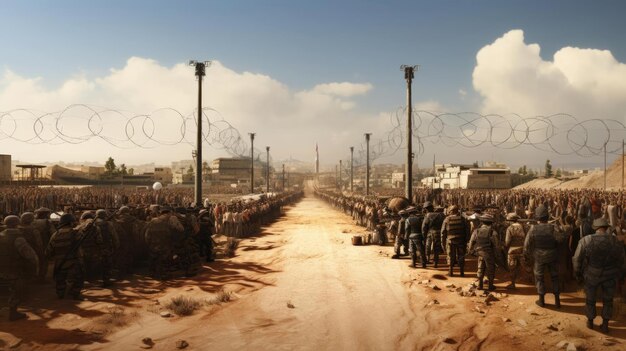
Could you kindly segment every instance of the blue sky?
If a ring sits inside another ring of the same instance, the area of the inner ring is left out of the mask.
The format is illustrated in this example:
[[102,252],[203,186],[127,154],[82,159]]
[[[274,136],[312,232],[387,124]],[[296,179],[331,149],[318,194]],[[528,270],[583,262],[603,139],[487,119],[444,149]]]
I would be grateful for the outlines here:
[[[356,97],[358,112],[371,113],[393,110],[404,103],[404,81],[398,65],[405,63],[422,65],[414,84],[415,99],[437,101],[441,105],[459,111],[479,111],[482,98],[473,90],[472,77],[478,51],[512,29],[523,29],[526,43],[540,43],[542,59],[551,60],[555,51],[567,46],[610,50],[617,61],[626,63],[626,22],[623,17],[626,12],[626,1],[355,1],[236,1],[3,1],[0,5],[0,68],[8,69],[23,77],[42,77],[42,85],[52,90],[70,77],[78,75],[94,78],[107,75],[111,68],[121,69],[131,56],[154,59],[167,68],[192,58],[218,60],[233,71],[265,74],[297,91],[308,89],[318,84],[329,82],[371,83],[374,89],[365,96]],[[467,90],[468,96],[462,100],[458,89]]]

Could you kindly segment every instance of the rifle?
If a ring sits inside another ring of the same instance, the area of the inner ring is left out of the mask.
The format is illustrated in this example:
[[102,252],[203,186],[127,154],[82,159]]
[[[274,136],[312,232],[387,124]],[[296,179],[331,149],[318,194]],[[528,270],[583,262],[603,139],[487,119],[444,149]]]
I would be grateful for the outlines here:
[[[92,229],[95,224],[96,220],[94,218],[91,222],[87,223],[87,225],[81,229],[84,234],[77,239],[79,240],[74,241],[68,252],[67,251],[60,263],[54,267],[53,273],[53,277],[55,277],[61,268],[69,259],[80,247],[86,238],[93,232]],[[118,214],[115,212],[104,220],[108,221],[114,218]],[[57,230],[61,228],[60,226]]]

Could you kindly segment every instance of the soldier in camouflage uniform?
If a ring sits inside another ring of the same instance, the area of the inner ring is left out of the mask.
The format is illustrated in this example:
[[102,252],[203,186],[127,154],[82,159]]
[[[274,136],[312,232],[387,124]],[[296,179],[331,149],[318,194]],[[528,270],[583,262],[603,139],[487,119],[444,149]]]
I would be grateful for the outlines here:
[[496,251],[499,247],[498,237],[497,233],[493,230],[492,225],[494,220],[493,216],[489,214],[485,214],[480,217],[481,226],[474,230],[469,242],[468,252],[473,254],[478,253],[478,263],[477,276],[479,280],[479,284],[478,288],[482,290],[484,286],[484,277],[486,273],[489,282],[488,289],[492,291],[496,289],[494,284],[496,264],[495,259]]
[[404,210],[402,210],[398,213],[400,216],[398,234],[395,239],[394,246],[394,250],[395,254],[390,258],[395,259],[399,259],[401,255],[401,249],[402,251],[402,255],[407,255],[407,251],[408,245],[407,241],[405,239],[406,228],[405,223],[408,217],[408,213]]
[[466,247],[467,235],[469,227],[466,220],[460,215],[458,206],[451,206],[449,215],[444,219],[441,230],[442,243],[444,244],[444,250],[446,251],[449,268],[449,276],[453,276],[453,268],[456,263],[460,270],[461,277],[464,277],[464,270]]
[[[35,218],[33,222],[33,225],[38,231],[42,240],[42,246],[45,250],[53,233],[55,232],[55,228],[49,219],[51,212],[49,208],[41,207],[34,212]],[[47,275],[48,269],[48,262],[47,258],[44,253],[40,261],[39,276],[39,281],[44,282]]]
[[58,298],[63,299],[68,292],[74,300],[82,300],[81,292],[84,284],[84,268],[82,258],[82,251],[79,245],[81,239],[81,235],[85,235],[85,232],[81,233],[72,227],[76,221],[72,214],[67,213],[61,216],[58,229],[52,236],[46,250],[46,256],[54,261],[54,278],[56,285],[56,291]]
[[171,208],[167,207],[162,207],[159,211],[159,216],[151,220],[147,225],[145,234],[150,256],[150,269],[153,276],[157,279],[166,279],[167,268],[172,256],[173,233],[183,234],[184,228],[177,218],[171,212]]
[[214,262],[213,251],[213,241],[212,236],[214,228],[214,223],[211,218],[211,213],[210,209],[204,209],[199,212],[198,225],[199,223],[199,231],[196,236],[196,240],[199,248],[200,254],[206,258],[206,262]]
[[507,289],[515,289],[516,285],[515,284],[523,265],[523,253],[525,237],[526,235],[522,224],[518,222],[519,216],[515,213],[509,213],[505,219],[511,223],[506,231],[505,242],[505,246],[507,253],[509,270],[510,274],[511,282],[507,287]]
[[100,260],[100,265],[102,272],[102,286],[106,287],[111,284],[111,280],[113,260],[113,256],[115,252],[119,247],[119,238],[114,226],[111,222],[107,221],[107,212],[103,208],[96,211],[95,225],[98,229],[99,234],[98,247],[98,253]]
[[558,263],[557,262],[557,251],[558,243],[556,237],[556,230],[553,224],[548,223],[549,215],[547,208],[543,205],[539,205],[535,211],[535,218],[539,223],[531,226],[525,239],[524,246],[524,255],[528,262],[533,259],[534,263],[533,269],[537,291],[539,296],[536,304],[541,307],[545,307],[545,291],[544,272],[547,268],[550,273],[553,290],[555,297],[555,307],[560,308]]
[[140,254],[138,247],[141,243],[136,240],[138,236],[136,235],[139,228],[141,226],[138,219],[131,215],[130,208],[126,206],[121,206],[118,212],[119,214],[116,223],[116,231],[118,235],[119,243],[119,247],[115,256],[115,267],[121,275],[130,273],[134,265],[136,257]]
[[585,313],[587,317],[587,327],[593,330],[593,321],[596,316],[596,299],[598,287],[602,287],[602,296],[603,306],[601,315],[603,320],[600,330],[605,333],[609,332],[608,324],[613,314],[613,300],[618,280],[622,279],[626,273],[626,262],[624,256],[624,244],[606,230],[611,226],[605,218],[600,218],[593,221],[593,227],[597,233],[585,237],[580,240],[572,260],[575,275],[579,281],[584,282],[586,301]]
[[34,227],[33,223],[34,219],[34,214],[31,212],[26,212],[21,215],[19,228],[22,234],[29,244],[37,254],[40,265],[39,269],[41,269],[41,262],[44,262],[44,252],[45,248],[40,234],[38,230]]
[[81,232],[86,228],[94,232],[89,235],[86,235],[82,242],[81,247],[82,252],[85,277],[89,280],[95,278],[101,270],[100,245],[102,241],[98,227],[94,226],[92,222],[95,220],[95,214],[91,211],[86,211],[81,215],[79,224],[76,229]]
[[0,282],[8,284],[10,291],[8,302],[9,308],[9,313],[8,317],[9,321],[13,321],[26,318],[26,315],[16,311],[24,292],[24,272],[28,270],[24,265],[24,260],[28,261],[36,273],[39,266],[37,254],[22,235],[18,226],[21,220],[16,216],[8,216],[3,220],[6,227],[0,234]]
[[409,215],[405,222],[405,238],[409,243],[409,251],[412,258],[411,267],[416,268],[418,254],[420,259],[421,267],[426,269],[427,261],[424,244],[425,240],[422,231],[422,224],[424,217],[420,214],[418,209],[412,207],[405,210]]
[[426,241],[426,255],[429,260],[431,252],[433,255],[434,268],[438,268],[439,255],[441,251],[441,228],[443,223],[444,217],[443,213],[439,211],[435,211],[431,202],[427,202],[422,206],[427,211],[422,224],[422,233],[427,236]]

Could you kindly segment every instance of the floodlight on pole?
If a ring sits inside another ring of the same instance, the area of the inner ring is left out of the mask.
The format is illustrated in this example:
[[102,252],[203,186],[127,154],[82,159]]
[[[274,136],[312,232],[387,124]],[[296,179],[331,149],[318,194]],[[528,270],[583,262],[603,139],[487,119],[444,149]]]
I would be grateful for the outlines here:
[[366,196],[369,196],[370,190],[370,155],[369,150],[370,150],[369,146],[371,133],[365,133],[366,145],[366,178],[365,182],[366,190]]
[[202,109],[202,80],[206,73],[206,67],[211,65],[211,61],[202,61],[190,60],[189,65],[195,67],[195,75],[198,80],[198,91],[197,124],[196,162],[195,189],[195,196],[194,201],[196,206],[199,207],[203,206],[202,199],[202,126],[202,118],[203,114]]
[[250,194],[254,193],[254,138],[256,133],[248,133],[250,137],[251,147],[250,149],[251,155],[250,154],[251,160],[251,166],[250,164],[251,169],[250,190]]
[[267,161],[266,180],[266,193],[269,193],[270,187],[270,166],[269,155],[270,147],[266,145]]
[[413,170],[412,163],[413,163],[412,136],[412,81],[414,77],[414,71],[419,70],[419,65],[410,66],[408,65],[403,65],[399,68],[404,71],[404,76],[407,83],[407,147],[405,173],[405,197],[412,203]]

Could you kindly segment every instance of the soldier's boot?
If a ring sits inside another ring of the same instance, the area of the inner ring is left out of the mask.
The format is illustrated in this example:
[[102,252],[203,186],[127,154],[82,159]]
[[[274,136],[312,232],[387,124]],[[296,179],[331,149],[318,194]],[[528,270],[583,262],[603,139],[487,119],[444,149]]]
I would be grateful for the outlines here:
[[395,253],[397,254],[392,255],[391,258],[394,259],[399,259],[400,258],[399,254]]
[[605,333],[609,333],[609,328],[608,323],[609,325],[609,320],[604,318],[602,324],[600,328],[601,332]]
[[434,259],[434,268],[438,268],[439,255],[436,252],[434,255],[433,261]]
[[588,319],[586,325],[588,329],[592,329],[593,331],[594,326],[593,321],[592,319]]
[[560,295],[559,294],[555,294],[555,304],[556,308],[561,308],[560,297]]
[[8,317],[9,322],[10,321],[16,321],[18,320],[27,318],[27,315],[23,313],[18,312],[17,310],[17,306],[11,306],[10,309]]
[[543,294],[541,294],[540,296],[539,294],[539,298],[536,302],[535,300],[536,305],[538,305],[540,307],[545,307],[545,299]]
[[484,282],[482,278],[479,278],[478,289],[480,290],[484,290]]
[[493,282],[493,279],[489,279],[489,281],[488,290],[491,291],[496,290],[496,288]]
[[460,276],[463,277],[465,276],[464,267],[462,264],[460,267]]
[[512,282],[506,286],[506,289],[516,289],[516,286],[514,281]]
[[454,275],[453,271],[453,267],[451,264],[448,271],[448,275],[450,276],[453,276]]

